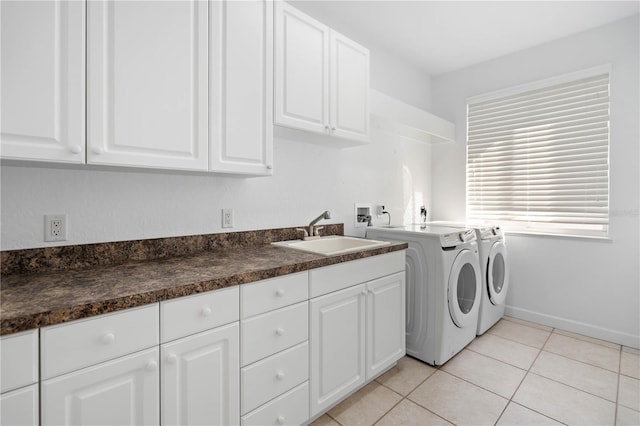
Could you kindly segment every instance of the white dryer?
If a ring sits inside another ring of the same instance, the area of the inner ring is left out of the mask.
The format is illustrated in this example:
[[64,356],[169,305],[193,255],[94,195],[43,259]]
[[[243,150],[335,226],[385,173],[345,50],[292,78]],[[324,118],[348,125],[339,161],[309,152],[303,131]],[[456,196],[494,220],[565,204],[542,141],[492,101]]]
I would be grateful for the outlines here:
[[372,227],[367,229],[366,237],[380,240],[408,242],[409,246],[406,257],[407,309],[406,343],[408,354],[433,365],[441,365],[461,350],[475,338],[476,334],[481,292],[481,271],[478,259],[476,236],[474,229],[460,229],[451,227],[411,225],[397,228]]
[[475,228],[478,244],[478,251],[483,281],[477,331],[478,336],[485,332],[504,316],[505,308],[505,301],[509,285],[509,270],[507,262],[507,251],[503,233],[499,226],[483,226]]

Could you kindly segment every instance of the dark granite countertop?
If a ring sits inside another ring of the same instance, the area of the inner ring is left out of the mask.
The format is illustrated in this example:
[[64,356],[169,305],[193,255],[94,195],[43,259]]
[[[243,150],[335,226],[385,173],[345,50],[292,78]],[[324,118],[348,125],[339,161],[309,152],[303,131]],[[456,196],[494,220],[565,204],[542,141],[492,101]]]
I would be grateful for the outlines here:
[[97,265],[74,270],[57,270],[34,273],[16,273],[2,276],[1,287],[0,319],[1,323],[0,335],[8,334],[93,316],[198,293],[237,285],[400,250],[407,248],[406,242],[329,257],[266,244],[218,249],[178,256],[139,261],[139,260],[113,265]]

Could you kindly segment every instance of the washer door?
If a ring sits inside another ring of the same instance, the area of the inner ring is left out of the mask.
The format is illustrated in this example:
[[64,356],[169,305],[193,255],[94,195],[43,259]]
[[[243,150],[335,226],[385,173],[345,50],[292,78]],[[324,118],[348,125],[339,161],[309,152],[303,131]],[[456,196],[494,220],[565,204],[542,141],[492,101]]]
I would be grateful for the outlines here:
[[478,264],[478,258],[476,253],[466,249],[458,254],[453,263],[449,277],[448,286],[448,299],[449,311],[452,319],[457,326],[461,328],[471,326],[475,328],[477,325],[477,314],[481,290],[481,273]]
[[493,305],[497,305],[504,304],[509,284],[509,271],[507,265],[507,256],[505,244],[501,241],[497,241],[491,247],[488,260],[486,281],[487,283],[489,298]]

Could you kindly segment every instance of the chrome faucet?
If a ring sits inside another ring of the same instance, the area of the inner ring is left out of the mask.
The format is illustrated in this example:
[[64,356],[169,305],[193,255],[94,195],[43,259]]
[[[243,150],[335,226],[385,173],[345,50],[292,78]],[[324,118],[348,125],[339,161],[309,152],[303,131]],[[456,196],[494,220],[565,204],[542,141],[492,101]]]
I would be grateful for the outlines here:
[[306,239],[310,238],[319,237],[319,233],[318,231],[324,227],[320,226],[317,227],[315,226],[320,220],[327,219],[331,219],[331,215],[329,211],[325,211],[320,215],[318,217],[311,221],[308,227],[308,235],[304,235]]

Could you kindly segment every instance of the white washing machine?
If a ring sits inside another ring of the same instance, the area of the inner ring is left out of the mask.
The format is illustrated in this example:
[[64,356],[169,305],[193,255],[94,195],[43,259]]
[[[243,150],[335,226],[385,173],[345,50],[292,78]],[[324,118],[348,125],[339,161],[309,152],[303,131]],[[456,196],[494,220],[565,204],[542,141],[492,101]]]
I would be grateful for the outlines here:
[[466,229],[474,229],[476,233],[476,238],[478,245],[478,253],[482,276],[482,294],[480,302],[478,322],[477,335],[483,334],[505,315],[505,302],[509,285],[509,270],[507,260],[507,250],[504,235],[500,227],[495,225],[478,225],[450,222],[440,222],[430,222],[436,226],[449,226]]
[[375,227],[367,228],[366,237],[379,240],[408,242],[409,246],[406,257],[407,292],[406,316],[406,336],[407,354],[433,365],[441,365],[451,358],[475,338],[476,334],[481,292],[481,271],[478,259],[476,235],[473,229],[463,229],[448,227],[411,225],[402,227]]

